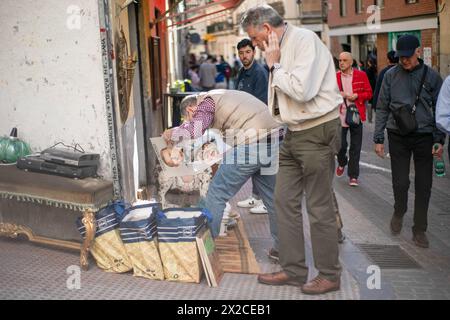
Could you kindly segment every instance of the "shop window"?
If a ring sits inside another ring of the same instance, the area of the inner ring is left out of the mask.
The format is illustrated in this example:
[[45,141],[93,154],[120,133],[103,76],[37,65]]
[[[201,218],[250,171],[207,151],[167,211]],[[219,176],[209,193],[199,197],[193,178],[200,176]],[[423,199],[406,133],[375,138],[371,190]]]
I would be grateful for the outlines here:
[[161,65],[160,42],[160,37],[150,37],[148,45],[149,46],[150,64],[151,87],[152,101],[153,109],[156,109],[162,106],[162,101],[161,70]]
[[[163,99],[162,75],[161,64],[161,37],[160,39],[161,32],[160,27],[160,23],[157,23],[155,27],[156,27],[156,36],[152,36],[148,38],[148,46],[150,62],[149,68],[150,68],[151,94],[153,110],[162,107]],[[160,18],[161,14],[159,10],[155,9],[155,18],[156,20]]]
[[378,6],[379,9],[383,9],[384,7],[384,2],[386,1],[382,0],[375,0],[374,3],[374,5]]
[[355,13],[357,14],[361,14],[363,10],[362,0],[355,0]]
[[340,16],[344,17],[345,16],[346,16],[347,7],[346,4],[346,0],[340,0]]
[[402,36],[403,35],[408,34],[416,36],[419,40],[419,43],[422,43],[422,39],[421,32],[420,30],[413,30],[413,31],[393,32],[389,32],[388,35],[388,51],[392,50],[396,50],[396,45],[398,38]]

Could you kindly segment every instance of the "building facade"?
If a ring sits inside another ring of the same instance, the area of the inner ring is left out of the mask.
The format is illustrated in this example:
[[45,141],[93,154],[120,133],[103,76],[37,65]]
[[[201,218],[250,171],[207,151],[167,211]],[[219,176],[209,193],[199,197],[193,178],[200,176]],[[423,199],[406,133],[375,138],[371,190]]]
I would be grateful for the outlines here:
[[328,18],[328,2],[324,0],[303,0],[298,3],[299,11],[299,20],[301,26],[317,33],[318,35],[327,46],[329,46],[329,30],[327,22]]
[[379,70],[387,64],[386,54],[390,50],[395,50],[396,42],[399,36],[407,33],[416,35],[420,40],[423,50],[423,58],[427,64],[437,69],[439,64],[438,59],[439,48],[438,43],[438,26],[437,1],[430,0],[328,0],[328,22],[330,30],[330,50],[336,58],[341,51],[351,51],[356,60],[365,61],[370,53],[377,56]]

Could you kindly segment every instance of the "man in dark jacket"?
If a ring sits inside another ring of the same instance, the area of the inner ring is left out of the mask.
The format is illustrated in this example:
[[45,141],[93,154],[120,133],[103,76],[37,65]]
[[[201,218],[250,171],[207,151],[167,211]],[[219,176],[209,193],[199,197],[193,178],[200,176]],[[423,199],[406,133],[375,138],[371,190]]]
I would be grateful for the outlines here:
[[244,39],[239,42],[237,46],[239,57],[243,65],[238,74],[235,89],[249,93],[256,97],[267,105],[268,91],[268,71],[263,66],[256,62],[254,58],[255,52],[255,48],[250,40],[251,39]]
[[[257,98],[267,105],[268,89],[268,71],[254,59],[255,53],[255,48],[250,39],[242,39],[237,45],[239,57],[242,63],[242,66],[238,73],[235,89],[249,93]],[[251,213],[261,214],[268,213],[267,209],[264,205],[256,188],[253,187],[252,191],[252,195],[248,198],[237,203],[238,207],[249,208]],[[276,261],[278,257],[276,252],[269,252],[269,256]],[[256,184],[253,180],[252,185]]]
[[[384,158],[384,129],[387,128],[389,141],[389,150],[391,159],[392,179],[395,204],[390,226],[393,234],[399,234],[401,230],[403,217],[407,210],[411,153],[413,155],[415,170],[415,192],[413,238],[414,243],[420,247],[427,248],[429,243],[425,233],[427,228],[427,215],[432,184],[433,154],[442,152],[445,135],[436,128],[434,112],[440,88],[442,84],[442,79],[436,71],[424,65],[423,60],[419,59],[420,51],[420,44],[418,39],[411,35],[404,35],[398,39],[396,55],[400,60],[400,64],[388,71],[385,75],[377,105],[375,132],[374,133],[375,151],[378,156]],[[406,105],[412,106],[416,105],[415,117],[418,125],[414,132],[407,134],[401,134],[391,111]],[[415,103],[425,70],[428,69],[418,101]],[[437,145],[436,150],[433,145]]]
[[[367,67],[364,71],[366,74],[368,78],[370,85],[372,93],[374,92],[376,84],[377,76],[377,59],[375,55],[374,54],[370,54],[367,60]],[[366,101],[365,104],[366,105],[368,122],[372,124],[373,114],[373,101]]]
[[376,112],[376,106],[382,83],[385,73],[393,67],[398,64],[399,58],[395,56],[395,52],[396,51],[392,50],[387,53],[387,57],[389,62],[388,66],[381,70],[378,76],[377,80],[373,97],[372,105],[372,109]]

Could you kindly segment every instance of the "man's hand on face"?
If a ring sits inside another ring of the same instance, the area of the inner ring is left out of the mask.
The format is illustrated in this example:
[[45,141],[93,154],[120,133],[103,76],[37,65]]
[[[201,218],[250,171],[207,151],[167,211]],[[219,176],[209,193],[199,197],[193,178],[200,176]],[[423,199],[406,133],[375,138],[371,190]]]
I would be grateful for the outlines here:
[[274,64],[275,63],[279,63],[280,61],[281,54],[279,46],[279,41],[278,37],[275,32],[271,31],[268,37],[268,44],[264,41],[263,43],[265,55],[266,62],[269,68],[270,69]]

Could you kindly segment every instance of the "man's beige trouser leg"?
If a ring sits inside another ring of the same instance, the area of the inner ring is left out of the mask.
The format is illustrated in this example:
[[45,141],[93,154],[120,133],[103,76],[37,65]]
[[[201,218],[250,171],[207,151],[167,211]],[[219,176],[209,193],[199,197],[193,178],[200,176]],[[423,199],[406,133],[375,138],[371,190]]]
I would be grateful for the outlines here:
[[308,217],[309,215],[312,248],[315,266],[319,271],[319,275],[329,280],[334,281],[340,277],[341,269],[339,261],[336,215],[333,207],[332,182],[335,165],[334,157],[340,145],[340,127],[339,120],[337,119],[310,129],[296,132],[288,131],[280,152],[280,164],[275,191],[275,204],[277,216],[279,241],[280,241],[280,263],[284,271],[294,278],[307,278],[308,269],[305,260],[305,248],[301,207],[302,196],[305,192]]

